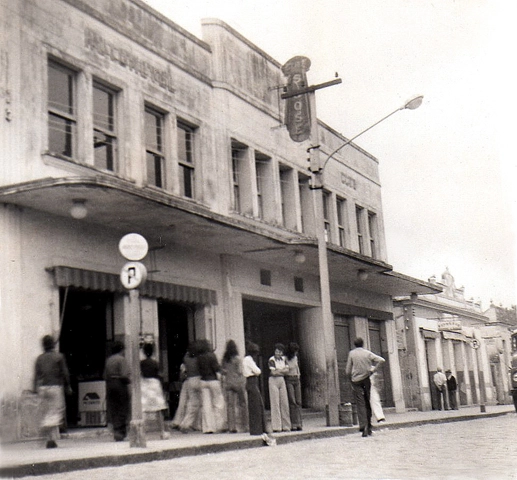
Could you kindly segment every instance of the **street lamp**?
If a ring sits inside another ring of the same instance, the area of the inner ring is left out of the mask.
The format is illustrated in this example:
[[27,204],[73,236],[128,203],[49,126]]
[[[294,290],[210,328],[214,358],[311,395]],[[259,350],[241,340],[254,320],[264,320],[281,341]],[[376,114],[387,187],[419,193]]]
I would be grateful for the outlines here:
[[[327,393],[326,399],[327,405],[327,426],[334,426],[339,425],[339,405],[340,399],[336,348],[335,341],[334,323],[331,304],[330,283],[327,249],[327,241],[325,237],[325,226],[323,204],[323,185],[321,181],[321,176],[329,160],[340,150],[357,138],[399,111],[406,109],[413,110],[421,105],[424,96],[417,96],[409,101],[403,106],[395,110],[353,137],[331,153],[326,159],[322,167],[317,169],[310,169],[312,176],[311,181],[312,185],[316,235],[318,243],[318,251],[320,286],[322,327],[325,346]],[[316,87],[307,87],[312,115],[311,120],[311,140],[317,143],[318,135],[318,126],[315,95]],[[319,166],[319,147],[311,147],[307,150],[310,154],[310,164]],[[366,271],[358,272],[358,277],[364,281],[368,275]]]
[[378,121],[356,135],[347,141],[332,152],[328,156],[325,161],[323,165],[318,171],[313,173],[322,173],[324,170],[329,160],[338,152],[346,146],[353,142],[357,138],[365,133],[382,122],[396,113],[404,109],[415,110],[422,104],[423,98],[422,94],[410,100],[404,105],[395,110]]

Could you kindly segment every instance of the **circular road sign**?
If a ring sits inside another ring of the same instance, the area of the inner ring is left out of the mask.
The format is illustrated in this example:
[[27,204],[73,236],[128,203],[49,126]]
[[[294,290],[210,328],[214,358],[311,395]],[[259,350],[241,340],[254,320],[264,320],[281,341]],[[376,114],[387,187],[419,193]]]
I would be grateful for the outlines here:
[[145,281],[147,274],[146,267],[142,263],[138,262],[128,262],[122,268],[120,276],[121,282],[126,289],[133,289],[137,288]]
[[140,261],[147,255],[148,251],[148,244],[146,239],[142,235],[135,233],[129,233],[122,237],[119,243],[119,250],[122,255],[128,260],[135,261]]

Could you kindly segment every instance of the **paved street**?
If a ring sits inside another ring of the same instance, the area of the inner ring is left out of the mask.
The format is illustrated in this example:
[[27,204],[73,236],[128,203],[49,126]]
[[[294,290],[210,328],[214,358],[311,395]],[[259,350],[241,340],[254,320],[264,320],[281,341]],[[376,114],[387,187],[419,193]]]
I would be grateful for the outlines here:
[[431,425],[425,425],[393,430],[386,428],[365,439],[358,434],[334,438],[304,441],[283,445],[159,461],[140,464],[42,476],[35,478],[53,480],[95,480],[170,479],[201,479],[236,480],[277,478],[282,480],[297,479],[471,479],[517,480],[517,415],[510,414],[499,417]]

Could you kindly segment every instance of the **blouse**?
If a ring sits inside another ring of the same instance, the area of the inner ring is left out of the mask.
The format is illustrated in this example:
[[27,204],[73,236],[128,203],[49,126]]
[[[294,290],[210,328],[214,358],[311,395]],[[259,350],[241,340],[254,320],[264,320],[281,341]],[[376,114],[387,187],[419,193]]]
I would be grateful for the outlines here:
[[246,378],[254,376],[258,376],[261,374],[261,370],[256,364],[253,358],[249,355],[244,357],[243,362],[243,374]]

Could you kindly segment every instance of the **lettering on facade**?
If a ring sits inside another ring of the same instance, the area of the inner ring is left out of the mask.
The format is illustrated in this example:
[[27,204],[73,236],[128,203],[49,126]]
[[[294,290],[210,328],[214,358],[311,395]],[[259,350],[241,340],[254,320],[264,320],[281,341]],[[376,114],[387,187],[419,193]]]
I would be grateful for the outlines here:
[[460,320],[442,320],[438,322],[438,330],[443,331],[462,331],[462,324]]
[[[298,96],[287,98],[285,115],[286,119],[286,125],[291,139],[296,142],[302,142],[306,140],[310,137],[311,129],[311,124],[309,98],[307,94],[303,94]],[[310,69],[311,61],[306,57],[298,56],[291,59],[282,66],[282,73],[288,78],[286,89],[286,93],[293,93],[306,87],[307,83],[306,72]]]
[[341,183],[355,190],[357,189],[357,184],[356,180],[349,176],[343,173],[341,173]]
[[105,40],[101,34],[89,28],[85,29],[85,44],[86,48],[135,73],[139,75],[143,78],[147,79],[174,94],[173,82],[171,74],[168,69],[160,69],[143,60],[126,49],[118,47]]

